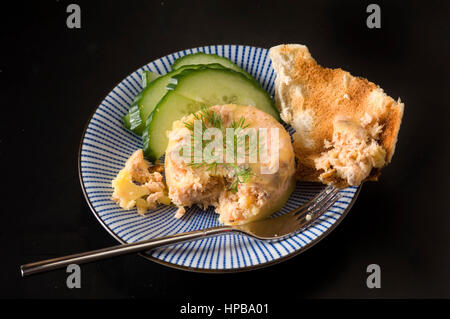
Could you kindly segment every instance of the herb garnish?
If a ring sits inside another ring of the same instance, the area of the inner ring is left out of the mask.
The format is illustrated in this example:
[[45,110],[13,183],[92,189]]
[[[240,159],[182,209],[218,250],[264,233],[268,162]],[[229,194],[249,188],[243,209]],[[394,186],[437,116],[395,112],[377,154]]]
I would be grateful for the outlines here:
[[[204,168],[211,172],[212,174],[217,175],[217,170],[220,165],[232,169],[234,174],[234,180],[229,186],[229,190],[235,194],[238,190],[238,184],[247,183],[250,179],[252,174],[250,167],[242,167],[234,163],[217,163],[216,161],[210,162],[204,160],[200,163],[189,163],[189,165],[194,168]],[[206,106],[202,106],[200,111],[197,113],[193,113],[195,120],[201,121],[202,127],[202,136],[206,129],[209,127],[217,128],[223,131],[224,129],[222,119],[218,114]],[[242,129],[243,130],[249,127],[249,125],[245,123],[245,118],[241,117],[238,121],[233,120],[230,127],[239,133],[234,135],[234,141],[231,145],[227,143],[227,147],[234,148],[234,158],[237,158],[238,143],[245,143],[245,139],[239,139],[238,135]],[[194,144],[200,142],[202,146],[202,153],[203,155],[203,150],[211,141],[195,141],[194,126],[194,122],[184,122],[185,127],[191,131],[192,141],[192,149]],[[245,144],[245,150],[248,151],[248,146]],[[226,144],[227,142],[224,135],[223,137]]]

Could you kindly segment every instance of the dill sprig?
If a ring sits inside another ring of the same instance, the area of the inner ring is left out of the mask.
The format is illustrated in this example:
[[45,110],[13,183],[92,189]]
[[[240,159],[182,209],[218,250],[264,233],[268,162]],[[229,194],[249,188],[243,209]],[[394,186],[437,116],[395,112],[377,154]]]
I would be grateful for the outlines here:
[[232,128],[236,130],[240,129],[244,129],[249,127],[249,124],[245,125],[245,118],[243,116],[237,121],[233,120],[231,126]]
[[[229,190],[234,193],[238,191],[239,184],[246,183],[249,181],[252,175],[250,167],[242,167],[233,163],[218,163],[215,161],[209,162],[204,160],[200,163],[189,163],[188,165],[195,169],[203,168],[215,175],[217,175],[218,167],[222,166],[233,170],[234,179],[229,186]],[[223,130],[224,129],[221,117],[207,106],[202,106],[200,111],[193,114],[195,120],[201,121],[202,127],[202,135],[209,126]],[[249,127],[249,125],[245,123],[245,118],[242,117],[238,120],[233,120],[231,126],[234,130],[239,132]],[[242,142],[235,133],[233,145],[227,144],[227,147],[234,148],[234,158],[238,157],[237,156],[238,142],[242,143]],[[194,126],[194,122],[184,122],[185,127],[191,131],[192,141],[195,141]],[[202,141],[202,150],[212,141]],[[225,135],[223,140],[227,143]],[[247,152],[248,147],[244,148]],[[245,143],[245,139],[244,138],[243,143]]]
[[184,122],[185,127],[189,129],[189,130],[193,132],[194,130],[194,123],[192,122],[193,123],[188,122]]
[[[194,113],[193,114],[194,118],[202,122],[203,127],[204,131],[207,127],[207,123],[210,127],[216,127],[214,128],[222,129],[222,119],[217,114],[217,113],[212,110],[208,109],[210,108],[202,104],[200,112]],[[192,124],[192,129],[193,127],[193,122]]]
[[252,174],[250,168],[246,167],[241,167],[235,164],[228,164],[234,169],[234,173],[235,177],[234,181],[230,184],[229,189],[231,192],[236,193],[238,190],[238,185],[240,184],[247,183],[250,179]]

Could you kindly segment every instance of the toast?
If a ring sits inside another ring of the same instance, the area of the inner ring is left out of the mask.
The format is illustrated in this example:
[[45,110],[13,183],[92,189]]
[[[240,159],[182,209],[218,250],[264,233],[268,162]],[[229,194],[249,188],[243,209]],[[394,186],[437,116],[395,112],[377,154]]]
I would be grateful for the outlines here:
[[299,163],[296,174],[299,180],[321,182],[327,184],[334,184],[340,187],[357,186],[366,180],[377,180],[381,169],[391,161],[395,148],[405,106],[400,100],[396,101],[385,94],[380,87],[364,78],[356,77],[341,69],[324,68],[318,65],[305,45],[289,44],[270,48],[269,55],[277,75],[275,83],[275,103],[280,112],[281,118],[295,129],[294,140],[294,148]]

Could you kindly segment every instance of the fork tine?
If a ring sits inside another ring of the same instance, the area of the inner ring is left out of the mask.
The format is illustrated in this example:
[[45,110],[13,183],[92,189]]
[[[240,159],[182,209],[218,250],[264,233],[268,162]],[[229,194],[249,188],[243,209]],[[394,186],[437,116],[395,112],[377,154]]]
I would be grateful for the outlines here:
[[324,189],[317,195],[299,207],[292,211],[290,213],[295,215],[300,213],[309,207],[316,202],[319,201],[334,188],[333,185],[329,185]]
[[315,198],[311,201],[301,207],[297,210],[293,212],[297,219],[299,219],[305,216],[313,211],[316,207],[320,207],[320,205],[322,205],[335,195],[335,194],[339,192],[339,189],[331,185],[330,185]]
[[331,185],[325,188],[321,193],[304,205],[290,212],[274,218],[270,218],[241,225],[233,226],[233,229],[240,231],[248,235],[250,235],[259,239],[279,239],[305,229],[330,208],[341,196],[339,189]]
[[332,196],[327,198],[327,200],[322,201],[318,206],[307,214],[297,219],[299,222],[299,229],[301,229],[312,224],[312,223],[320,217],[332,207],[336,201],[342,197],[342,196],[339,192],[335,192]]

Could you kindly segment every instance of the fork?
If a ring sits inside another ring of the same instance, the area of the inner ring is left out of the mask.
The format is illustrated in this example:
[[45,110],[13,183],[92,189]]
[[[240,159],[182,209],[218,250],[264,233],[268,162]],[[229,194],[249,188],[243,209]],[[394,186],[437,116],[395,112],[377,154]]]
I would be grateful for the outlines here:
[[305,204],[287,213],[277,217],[270,218],[241,225],[225,226],[221,226],[156,238],[134,243],[118,245],[102,249],[61,257],[28,264],[20,266],[22,277],[38,273],[57,269],[65,267],[71,264],[82,264],[92,262],[117,256],[146,251],[159,247],[184,242],[202,239],[206,237],[216,236],[231,233],[237,233],[244,234],[259,240],[278,240],[290,236],[307,228],[328,210],[341,196],[338,189],[332,185],[328,186],[314,198]]

